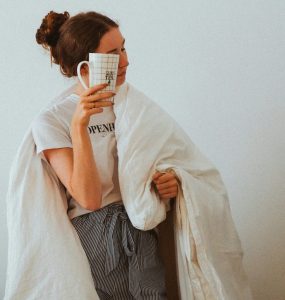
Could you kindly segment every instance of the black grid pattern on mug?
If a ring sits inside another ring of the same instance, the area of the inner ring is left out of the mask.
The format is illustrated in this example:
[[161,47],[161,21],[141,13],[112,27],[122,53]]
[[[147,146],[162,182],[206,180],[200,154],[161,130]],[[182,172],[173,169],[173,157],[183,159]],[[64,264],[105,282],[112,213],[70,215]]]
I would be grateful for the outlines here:
[[118,57],[108,57],[100,58],[100,62],[102,61],[102,63],[100,63],[101,67],[102,68],[97,68],[96,65],[96,61],[95,64],[95,68],[94,68],[92,73],[92,77],[98,84],[108,82],[109,84],[105,89],[104,87],[104,91],[114,90],[115,88],[117,73],[117,64],[119,59],[119,55]]

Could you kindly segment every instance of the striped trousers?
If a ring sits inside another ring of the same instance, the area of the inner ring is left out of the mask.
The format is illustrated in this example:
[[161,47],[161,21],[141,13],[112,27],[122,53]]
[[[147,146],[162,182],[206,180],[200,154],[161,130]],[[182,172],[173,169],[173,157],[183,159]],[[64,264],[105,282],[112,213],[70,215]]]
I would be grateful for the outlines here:
[[77,232],[89,262],[96,290],[100,299],[127,300],[129,299],[158,300],[166,299],[166,293],[164,267],[158,253],[158,239],[155,230],[143,231],[139,230],[133,227],[122,203],[113,203],[93,212],[73,218],[71,221]]

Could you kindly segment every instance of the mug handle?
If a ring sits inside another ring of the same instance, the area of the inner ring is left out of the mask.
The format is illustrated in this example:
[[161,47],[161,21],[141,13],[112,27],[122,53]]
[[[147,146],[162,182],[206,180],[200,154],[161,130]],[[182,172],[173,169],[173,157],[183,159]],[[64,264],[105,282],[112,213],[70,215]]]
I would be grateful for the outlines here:
[[85,89],[89,89],[88,88],[83,80],[81,76],[80,70],[82,65],[85,63],[88,65],[90,71],[90,68],[89,61],[82,61],[78,64],[77,69],[77,75],[79,80]]

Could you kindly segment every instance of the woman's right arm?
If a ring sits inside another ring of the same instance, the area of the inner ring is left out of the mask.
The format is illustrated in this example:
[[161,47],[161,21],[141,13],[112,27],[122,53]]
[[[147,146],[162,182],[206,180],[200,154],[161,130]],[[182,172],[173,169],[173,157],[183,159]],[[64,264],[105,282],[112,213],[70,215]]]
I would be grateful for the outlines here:
[[101,207],[102,197],[102,186],[99,174],[97,168],[92,146],[87,128],[91,115],[102,112],[104,106],[110,106],[113,104],[109,101],[97,101],[114,96],[114,93],[108,92],[92,95],[95,92],[103,89],[107,85],[98,85],[88,89],[80,96],[80,100],[74,113],[71,125],[71,136],[73,148],[66,148],[48,149],[43,151],[46,158],[53,168],[60,180],[67,189],[73,198],[84,208],[88,210],[96,210]]

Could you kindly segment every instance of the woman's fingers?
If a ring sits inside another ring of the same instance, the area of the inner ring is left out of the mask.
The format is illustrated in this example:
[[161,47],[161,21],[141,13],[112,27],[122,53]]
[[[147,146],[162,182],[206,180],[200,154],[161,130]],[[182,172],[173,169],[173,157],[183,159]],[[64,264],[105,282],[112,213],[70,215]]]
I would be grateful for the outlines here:
[[159,194],[163,194],[172,193],[177,191],[177,186],[173,186],[168,188],[162,189],[158,189]]
[[96,85],[84,91],[81,95],[81,101],[84,102],[90,102],[99,101],[99,100],[113,97],[116,93],[110,91],[106,92],[103,92],[99,93],[99,91],[103,89],[108,85],[107,83],[103,83],[103,84]]
[[103,107],[111,106],[114,104],[110,101],[104,101],[102,99],[111,98],[116,94],[112,92],[107,92],[97,93],[109,84],[105,83],[104,84],[96,85],[83,91],[83,92],[80,96],[80,100],[77,105],[76,109],[73,115],[72,123],[76,126],[82,126],[86,127],[89,123],[91,115],[103,112]]
[[85,113],[89,116],[90,116],[97,113],[102,113],[103,112],[103,108],[101,107],[97,107],[95,108],[91,108],[88,110],[89,111]]
[[89,102],[82,104],[82,107],[86,109],[89,109],[101,107],[113,106],[113,103],[110,101],[101,101],[97,102],[93,101],[95,102]]
[[157,172],[153,175],[152,179],[155,181],[156,180],[164,174],[165,173],[162,173],[158,171],[155,171]]
[[175,178],[171,177],[171,180],[168,181],[164,183],[156,183],[156,186],[158,190],[161,190],[172,187],[173,186],[177,186],[177,180]]
[[113,96],[117,93],[111,92],[106,92],[102,93],[96,93],[96,94],[85,97],[82,98],[83,102],[90,102],[99,101],[99,100],[108,98],[115,97]]
[[177,192],[178,188],[177,187],[177,182],[175,185],[167,187],[168,188],[163,188],[163,189],[158,187],[157,190],[160,195],[171,193],[173,193]]
[[161,200],[165,200],[176,197],[178,192],[178,183],[176,178],[174,174],[169,172],[165,173],[156,172],[153,176],[153,180],[155,184],[158,193]]
[[162,199],[163,200],[164,200],[176,197],[178,195],[175,193],[168,193],[170,194],[165,194],[159,197]]
[[161,184],[166,182],[172,179],[172,178],[176,178],[175,177],[172,173],[168,172],[166,173],[159,173],[162,174],[157,180],[156,178],[157,183]]
[[178,191],[177,187],[178,186],[162,190],[158,190],[158,193],[161,198],[164,198],[170,196],[168,195],[172,195],[172,197],[176,196]]
[[85,91],[80,95],[84,97],[87,96],[91,95],[97,92],[98,91],[102,90],[104,88],[109,84],[107,83],[101,83],[103,84],[96,85],[85,90]]

